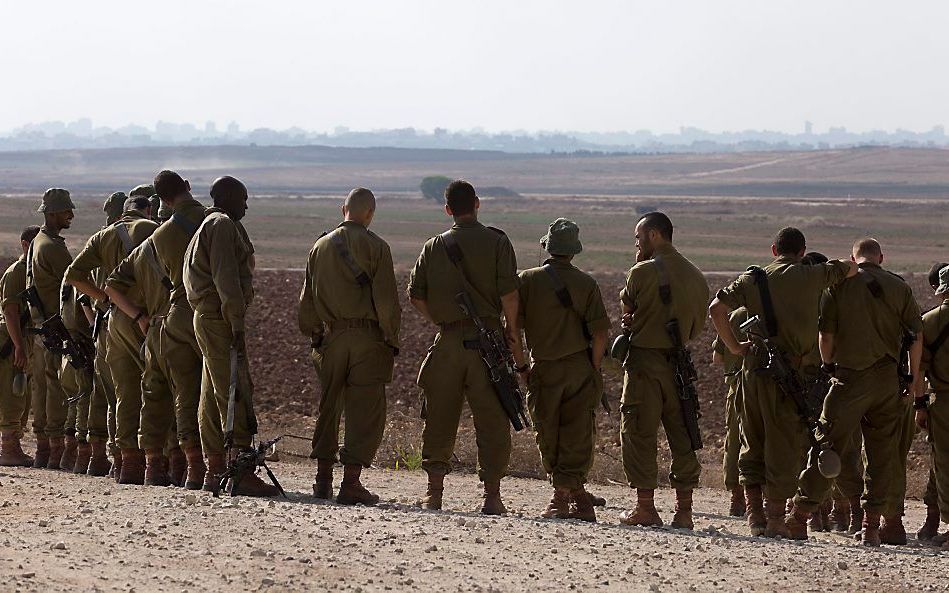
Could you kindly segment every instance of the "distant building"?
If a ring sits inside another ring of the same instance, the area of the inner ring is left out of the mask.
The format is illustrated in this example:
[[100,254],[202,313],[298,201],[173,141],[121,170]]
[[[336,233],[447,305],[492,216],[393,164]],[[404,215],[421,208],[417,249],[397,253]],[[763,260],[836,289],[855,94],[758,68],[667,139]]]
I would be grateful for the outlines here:
[[804,124],[804,133],[809,136],[813,134],[813,123],[810,121],[805,121]]

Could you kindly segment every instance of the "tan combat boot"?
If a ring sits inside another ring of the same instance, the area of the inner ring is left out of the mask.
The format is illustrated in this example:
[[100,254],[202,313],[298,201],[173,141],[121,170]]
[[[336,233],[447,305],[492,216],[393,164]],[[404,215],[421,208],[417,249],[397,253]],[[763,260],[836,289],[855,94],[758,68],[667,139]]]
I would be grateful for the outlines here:
[[552,497],[545,510],[541,513],[541,517],[549,519],[565,519],[569,518],[570,512],[570,489],[561,487],[555,487]]
[[447,473],[443,470],[434,468],[426,470],[428,477],[426,495],[418,503],[421,508],[428,510],[441,510],[443,501],[444,479]]
[[344,467],[344,473],[340,488],[335,501],[340,504],[347,505],[360,504],[368,506],[373,506],[379,502],[379,496],[371,492],[362,485],[360,481],[362,466],[358,464],[346,464]]
[[20,442],[20,438],[18,434],[14,432],[4,432],[0,434],[0,466],[9,467],[33,467],[34,459],[23,452]]
[[830,519],[833,524],[833,530],[837,532],[847,532],[850,524],[850,513],[851,511],[849,498],[843,497],[833,499],[833,506]]
[[[235,482],[233,476],[226,485],[226,489],[231,496],[270,497],[278,496],[280,492],[275,485],[265,483],[256,473],[249,472],[242,476],[239,481]],[[230,457],[232,461],[239,455],[240,451],[233,448],[230,452]]]
[[73,435],[68,435],[64,437],[64,449],[60,459],[59,468],[64,471],[72,472],[76,462],[78,447],[78,439]]
[[502,501],[500,493],[500,480],[484,481],[483,500],[483,504],[480,513],[487,515],[505,515],[507,511]]
[[37,435],[36,438],[37,445],[36,446],[35,455],[33,465],[34,468],[45,468],[49,462],[50,454],[50,440],[46,437]]
[[122,454],[121,449],[114,447],[112,449],[112,465],[109,472],[109,477],[114,479],[117,483],[120,477],[122,462]]
[[785,520],[786,529],[788,533],[787,538],[795,540],[807,540],[808,536],[808,529],[809,519],[818,514],[804,511],[795,504]]
[[76,454],[76,460],[71,471],[75,474],[85,474],[87,471],[91,457],[91,447],[90,443],[81,440],[78,444]]
[[764,533],[765,537],[772,538],[780,537],[789,538],[790,534],[785,523],[787,501],[784,499],[769,498],[764,501],[764,505],[766,518],[766,524]]
[[747,505],[745,497],[745,492],[743,486],[737,486],[731,489],[731,498],[729,512],[729,516],[740,517],[744,517],[746,513],[746,507]]
[[576,519],[588,522],[596,522],[594,497],[582,488],[570,491],[569,518]]
[[767,522],[764,510],[762,489],[760,485],[745,486],[745,494],[747,503],[746,510],[746,514],[750,530],[753,537],[764,535]]
[[864,511],[861,505],[860,495],[849,497],[850,507],[850,523],[848,531],[851,534],[857,534],[862,528],[864,516]]
[[927,505],[927,512],[925,521],[916,534],[918,540],[925,541],[929,541],[938,534],[938,529],[940,525],[940,513],[937,505]]
[[122,464],[119,476],[118,483],[121,484],[144,485],[145,475],[145,453],[140,449],[127,448],[122,450]]
[[335,464],[335,460],[331,460],[317,459],[318,466],[313,486],[313,496],[318,499],[329,500],[333,500],[333,469]]
[[221,477],[226,472],[226,462],[224,454],[207,454],[207,466],[203,482],[203,490],[210,492],[214,492],[218,487]]
[[194,446],[183,450],[187,461],[186,476],[183,483],[184,487],[189,490],[201,490],[205,482],[205,478],[207,471],[204,461],[202,450],[200,446]]
[[184,487],[187,475],[187,459],[184,453],[180,447],[175,447],[170,449],[167,456],[168,464],[168,472],[171,484],[178,487]]
[[880,521],[881,517],[879,512],[865,510],[862,525],[862,536],[861,540],[863,546],[872,547],[877,547],[881,545],[880,528]]
[[153,486],[169,486],[171,482],[167,470],[166,459],[161,449],[149,449],[145,451],[146,464],[143,479],[144,485]]
[[676,489],[676,500],[674,517],[671,526],[674,528],[693,530],[694,526],[692,515],[692,496],[693,492],[691,489],[687,490]]
[[65,436],[60,436],[58,437],[51,437],[49,440],[49,459],[45,468],[56,470],[60,469],[60,465],[65,449]]
[[882,521],[879,533],[881,543],[892,545],[906,545],[908,540],[904,525],[900,514],[893,514],[895,515],[882,517]]
[[606,505],[606,499],[600,496],[598,496],[584,489],[590,499],[590,504],[594,507],[602,507]]
[[107,476],[110,470],[111,464],[106,454],[106,442],[90,442],[91,454],[86,473],[90,476],[101,477]]
[[654,503],[654,489],[637,489],[637,504],[635,508],[632,512],[626,512],[621,515],[620,522],[625,525],[638,526],[662,526],[663,522],[656,509]]

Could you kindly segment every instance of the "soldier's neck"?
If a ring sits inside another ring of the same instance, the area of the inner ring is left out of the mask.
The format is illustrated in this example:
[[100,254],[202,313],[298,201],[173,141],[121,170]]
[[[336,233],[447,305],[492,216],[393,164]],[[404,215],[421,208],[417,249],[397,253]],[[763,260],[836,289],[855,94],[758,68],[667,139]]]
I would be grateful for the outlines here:
[[462,224],[469,224],[473,223],[478,222],[477,213],[470,214],[461,216],[454,216],[453,219],[455,223]]

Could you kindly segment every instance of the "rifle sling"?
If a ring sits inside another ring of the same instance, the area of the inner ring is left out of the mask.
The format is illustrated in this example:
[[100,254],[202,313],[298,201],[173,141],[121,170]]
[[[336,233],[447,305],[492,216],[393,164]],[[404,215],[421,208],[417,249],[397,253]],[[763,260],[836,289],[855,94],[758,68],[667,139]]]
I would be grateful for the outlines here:
[[[463,257],[462,252],[451,230],[442,233],[438,236],[442,241],[449,259],[454,265],[462,282],[462,291],[468,294],[470,298],[472,293],[480,295],[476,288],[470,282],[462,266]],[[472,315],[477,315],[477,311],[471,311]],[[482,296],[482,299],[490,301]]]
[[340,257],[346,266],[350,270],[359,286],[363,287],[371,285],[371,280],[367,273],[359,266],[351,252],[341,232],[334,232],[330,239]]
[[933,355],[936,354],[949,338],[949,323],[947,323],[940,332],[937,337],[933,342],[926,346],[927,350]]
[[761,268],[757,266],[752,266],[747,269],[752,274],[759,292],[765,323],[769,338],[777,336],[779,328],[772,299],[770,292],[767,273]]
[[114,226],[115,231],[123,245],[124,251],[124,256],[127,257],[131,252],[135,246],[129,233],[128,226],[123,223],[116,223]]
[[170,220],[175,224],[188,236],[189,240],[192,238],[197,231],[200,223],[194,223],[179,213],[175,213],[171,216]]
[[552,282],[555,294],[563,307],[575,313],[578,317],[580,321],[583,334],[588,341],[592,340],[592,335],[583,317],[574,305],[572,298],[564,282],[554,267],[550,264],[544,264],[543,268]]
[[146,260],[160,279],[160,281],[164,288],[170,292],[175,288],[169,276],[165,273],[160,264],[153,242],[149,239],[147,239],[141,248],[145,251]]

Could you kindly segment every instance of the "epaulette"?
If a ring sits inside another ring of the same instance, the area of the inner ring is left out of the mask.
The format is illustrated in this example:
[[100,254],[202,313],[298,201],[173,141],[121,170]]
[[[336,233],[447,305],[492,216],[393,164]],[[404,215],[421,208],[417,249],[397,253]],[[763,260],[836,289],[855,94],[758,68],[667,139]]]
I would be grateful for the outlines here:
[[486,228],[491,230],[501,235],[506,235],[506,233],[502,230],[498,228],[491,226],[486,226]]
[[904,282],[906,282],[904,278],[900,275],[888,270],[883,270],[886,271],[888,273]]
[[329,231],[323,231],[319,236],[317,240],[321,239],[322,238],[329,234]]

